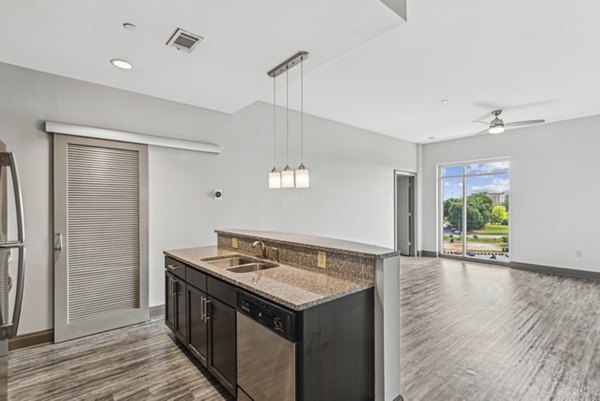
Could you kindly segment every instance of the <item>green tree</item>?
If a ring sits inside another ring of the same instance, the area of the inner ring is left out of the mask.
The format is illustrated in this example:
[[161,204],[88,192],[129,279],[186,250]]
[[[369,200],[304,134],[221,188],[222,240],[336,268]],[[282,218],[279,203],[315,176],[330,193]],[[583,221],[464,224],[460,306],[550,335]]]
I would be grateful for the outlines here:
[[480,210],[473,207],[469,207],[467,211],[467,231],[478,229],[485,225],[484,218]]
[[449,198],[444,203],[444,219],[450,223],[454,227],[458,228],[462,227],[462,200],[457,198]]
[[[486,195],[482,193],[475,193],[467,196],[467,205],[469,211],[473,210],[477,210],[481,216],[481,219],[473,217],[471,220],[468,215],[467,217],[469,222],[468,230],[478,229],[482,227],[486,224],[490,222],[493,206],[493,200]],[[477,213],[473,212],[473,216],[477,216]],[[482,224],[478,225],[480,221]]]
[[[467,197],[467,230],[474,230],[482,228],[486,224],[490,222],[493,206],[492,200],[484,194],[480,193],[475,193]],[[454,227],[461,229],[463,216],[463,203],[461,198],[449,198],[444,203],[444,219],[450,223]]]
[[501,224],[503,221],[508,219],[508,215],[505,206],[501,205],[496,205],[498,206],[493,207],[490,219],[490,222],[494,224]]

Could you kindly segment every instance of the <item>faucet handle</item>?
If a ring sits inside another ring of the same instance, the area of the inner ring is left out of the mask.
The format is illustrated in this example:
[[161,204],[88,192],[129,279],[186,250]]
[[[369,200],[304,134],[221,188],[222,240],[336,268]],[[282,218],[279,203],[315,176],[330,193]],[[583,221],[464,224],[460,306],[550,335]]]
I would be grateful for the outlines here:
[[[271,247],[271,254],[269,258],[270,259],[279,262],[279,249],[276,247]],[[274,254],[275,256],[272,255]]]

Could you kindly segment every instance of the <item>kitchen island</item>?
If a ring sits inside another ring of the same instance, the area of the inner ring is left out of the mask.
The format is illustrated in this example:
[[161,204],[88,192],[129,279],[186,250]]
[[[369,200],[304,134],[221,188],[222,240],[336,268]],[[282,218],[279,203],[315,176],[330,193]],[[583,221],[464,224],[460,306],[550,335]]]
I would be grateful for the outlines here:
[[398,256],[393,250],[345,241],[302,235],[244,230],[218,230],[218,246],[165,251],[166,323],[179,339],[238,400],[267,401],[311,401],[394,400],[399,394],[393,387],[398,386],[399,378],[385,368],[398,366],[398,336],[392,339],[399,315],[384,309],[385,297],[385,283],[398,274]]

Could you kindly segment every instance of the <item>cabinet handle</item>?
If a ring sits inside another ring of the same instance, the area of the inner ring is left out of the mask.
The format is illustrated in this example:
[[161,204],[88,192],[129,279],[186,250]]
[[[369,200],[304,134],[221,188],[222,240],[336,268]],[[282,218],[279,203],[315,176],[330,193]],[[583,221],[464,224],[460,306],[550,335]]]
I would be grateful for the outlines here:
[[201,317],[201,321],[205,322],[205,297],[202,296],[201,299],[201,307],[200,311]]
[[212,301],[213,300],[207,299],[205,301],[205,322],[208,323],[208,322],[212,317],[211,307]]
[[175,297],[177,295],[178,291],[178,287],[177,282],[175,279],[171,278],[171,293],[172,297]]
[[173,265],[171,264],[167,264],[167,267],[172,270],[176,270],[182,268],[182,266]]

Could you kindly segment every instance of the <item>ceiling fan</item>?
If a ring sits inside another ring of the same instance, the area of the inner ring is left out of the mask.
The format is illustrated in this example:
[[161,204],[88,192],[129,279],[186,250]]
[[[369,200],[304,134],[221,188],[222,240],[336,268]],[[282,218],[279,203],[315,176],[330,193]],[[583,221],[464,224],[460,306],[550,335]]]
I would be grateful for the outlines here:
[[487,129],[476,134],[477,135],[486,134],[488,133],[494,135],[501,134],[508,128],[524,126],[544,123],[546,121],[544,119],[536,120],[532,120],[513,122],[505,123],[500,117],[502,110],[495,110],[491,113],[493,117],[492,122],[477,121],[473,121],[480,123],[488,125]]

